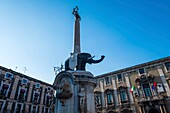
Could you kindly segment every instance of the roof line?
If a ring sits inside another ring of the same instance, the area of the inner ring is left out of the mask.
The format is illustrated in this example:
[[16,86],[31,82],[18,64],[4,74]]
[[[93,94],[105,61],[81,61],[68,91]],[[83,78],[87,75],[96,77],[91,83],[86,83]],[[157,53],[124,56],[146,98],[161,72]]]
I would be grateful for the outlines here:
[[144,63],[143,63],[136,65],[121,69],[106,73],[101,75],[95,76],[95,78],[99,78],[104,77],[108,75],[112,75],[118,73],[120,73],[124,71],[125,72],[130,70],[135,69],[146,66],[150,65],[155,64],[166,61],[166,60],[170,60],[170,56],[169,56],[167,57],[166,57],[159,59],[151,61]]
[[11,69],[6,68],[2,66],[0,66],[0,70],[1,69],[5,71],[10,72],[15,75],[19,75],[21,77],[26,78],[30,80],[36,81],[42,84],[43,84],[53,87],[53,85],[46,82],[42,81],[38,79],[36,79],[27,75],[23,74],[19,72],[17,72]]

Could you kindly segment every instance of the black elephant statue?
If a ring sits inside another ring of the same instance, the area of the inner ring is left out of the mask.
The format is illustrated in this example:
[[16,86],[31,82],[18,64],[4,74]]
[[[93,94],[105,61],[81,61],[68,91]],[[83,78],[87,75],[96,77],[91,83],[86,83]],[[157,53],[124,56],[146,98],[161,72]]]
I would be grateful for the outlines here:
[[[77,63],[76,70],[84,70],[85,72],[86,63],[92,64],[93,63],[99,63],[103,60],[105,56],[103,54],[99,60],[95,60],[92,58],[95,58],[90,55],[92,54],[86,53],[81,53],[77,55]],[[65,70],[73,70],[69,68],[69,60],[68,58],[65,62]]]

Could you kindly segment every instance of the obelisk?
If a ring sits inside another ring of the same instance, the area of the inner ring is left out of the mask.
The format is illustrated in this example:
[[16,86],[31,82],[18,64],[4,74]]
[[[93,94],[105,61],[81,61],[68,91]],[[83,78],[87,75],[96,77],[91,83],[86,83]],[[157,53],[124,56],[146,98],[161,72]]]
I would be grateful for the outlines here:
[[74,38],[73,49],[73,53],[71,53],[69,60],[69,68],[73,70],[76,70],[77,62],[77,55],[81,53],[80,44],[80,18],[81,20],[79,13],[78,12],[78,8],[77,5],[75,9],[74,7],[72,14],[75,16],[74,29],[74,36],[73,34]]
[[74,29],[74,44],[73,48],[74,46],[73,50],[73,54],[79,54],[81,52],[80,43],[80,22],[81,18],[78,12],[78,8],[77,5],[75,9],[74,7],[72,14],[75,16]]

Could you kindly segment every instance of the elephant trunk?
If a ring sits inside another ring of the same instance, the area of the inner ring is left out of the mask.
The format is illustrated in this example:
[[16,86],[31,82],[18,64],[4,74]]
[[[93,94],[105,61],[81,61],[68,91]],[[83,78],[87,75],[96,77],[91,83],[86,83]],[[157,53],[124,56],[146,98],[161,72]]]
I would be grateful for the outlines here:
[[101,62],[104,58],[105,56],[102,55],[100,59],[98,60],[96,60],[90,59],[86,62],[92,64],[93,63],[97,63]]

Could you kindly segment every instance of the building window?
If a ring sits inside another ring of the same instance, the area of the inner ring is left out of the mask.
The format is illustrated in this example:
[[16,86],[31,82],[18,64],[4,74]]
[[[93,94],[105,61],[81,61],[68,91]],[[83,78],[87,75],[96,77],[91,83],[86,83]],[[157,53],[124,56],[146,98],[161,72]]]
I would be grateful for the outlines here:
[[145,74],[145,69],[144,68],[140,68],[138,71],[140,75],[143,74]]
[[145,84],[143,84],[143,89],[146,97],[151,97],[152,95],[150,88],[149,83]]
[[0,98],[2,98],[6,96],[8,91],[9,85],[7,84],[3,84],[0,92]]
[[52,97],[50,94],[46,94],[46,98],[45,96],[46,100],[45,98],[45,103],[48,107],[49,106],[51,105],[51,101]]
[[40,88],[40,84],[38,83],[36,83],[36,87],[35,85],[36,89],[38,89]]
[[36,105],[37,103],[38,105],[39,101],[40,92],[36,92],[35,90],[33,97],[33,101]]
[[126,91],[120,91],[120,97],[122,102],[127,101],[127,96]]
[[167,62],[165,63],[166,71],[170,71],[170,62]]
[[11,79],[9,80],[13,79],[13,74],[12,74],[8,72],[6,72],[5,77],[7,79]]
[[106,77],[105,79],[106,85],[111,84],[110,81],[110,77]]
[[38,107],[39,106],[36,106],[32,105],[31,112],[32,113],[37,113],[38,109],[37,111]]
[[23,104],[17,104],[16,102],[16,108],[14,113],[21,113],[23,108]]
[[19,101],[22,102],[25,100],[26,90],[27,92],[26,88],[20,88],[20,90],[18,98]]
[[107,103],[110,104],[113,102],[112,99],[112,95],[113,94],[109,93],[107,95]]
[[49,113],[50,112],[49,108],[45,107],[44,108],[44,113]]
[[101,98],[99,94],[97,95],[96,96],[96,105],[99,106],[101,105]]
[[123,80],[122,74],[118,74],[117,76],[118,82],[124,81]]
[[28,81],[27,79],[23,78],[21,82],[22,85],[27,85]]

